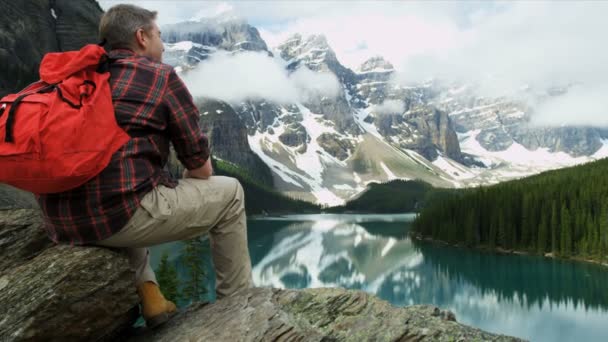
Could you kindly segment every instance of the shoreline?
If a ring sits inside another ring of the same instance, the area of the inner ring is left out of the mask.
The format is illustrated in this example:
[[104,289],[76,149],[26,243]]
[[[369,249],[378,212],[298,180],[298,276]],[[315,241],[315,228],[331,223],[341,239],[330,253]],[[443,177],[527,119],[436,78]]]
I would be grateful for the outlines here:
[[430,242],[447,246],[465,249],[476,250],[486,252],[502,254],[509,254],[520,255],[537,256],[557,260],[572,261],[600,265],[598,266],[608,267],[608,262],[602,262],[597,260],[580,257],[571,257],[567,258],[553,255],[553,253],[548,253],[540,254],[527,251],[515,250],[509,250],[498,247],[493,249],[485,245],[469,247],[462,244],[453,244],[440,240],[434,239],[430,237],[426,237],[419,234],[409,233],[409,237],[418,241]]

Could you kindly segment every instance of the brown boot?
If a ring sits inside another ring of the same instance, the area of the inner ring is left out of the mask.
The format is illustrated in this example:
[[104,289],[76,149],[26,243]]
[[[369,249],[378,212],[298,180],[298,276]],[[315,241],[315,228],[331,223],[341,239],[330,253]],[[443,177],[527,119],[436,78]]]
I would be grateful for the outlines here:
[[146,281],[137,287],[138,294],[141,300],[142,310],[142,314],[146,322],[146,326],[149,328],[153,328],[165,322],[177,312],[176,306],[173,302],[166,300],[160,291],[159,287],[154,282]]

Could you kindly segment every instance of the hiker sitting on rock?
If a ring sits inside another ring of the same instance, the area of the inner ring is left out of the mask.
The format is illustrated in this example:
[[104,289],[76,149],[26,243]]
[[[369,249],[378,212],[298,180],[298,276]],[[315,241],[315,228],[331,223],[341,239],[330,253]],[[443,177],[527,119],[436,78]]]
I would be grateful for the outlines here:
[[[243,189],[237,179],[212,175],[208,138],[199,129],[199,112],[187,88],[171,66],[162,63],[163,44],[160,31],[155,21],[157,13],[132,5],[116,5],[108,10],[100,20],[99,34],[111,47],[110,58],[115,61],[110,64],[112,97],[117,123],[132,138],[114,154],[108,166],[98,175],[80,187],[64,192],[42,195],[37,198],[44,214],[48,236],[55,242],[76,245],[98,245],[126,249],[136,277],[135,284],[142,303],[142,313],[149,327],[165,322],[176,309],[175,304],[165,299],[161,293],[154,273],[149,263],[149,251],[147,247],[167,242],[194,238],[209,232],[214,267],[216,272],[216,292],[219,299],[251,286],[251,264],[248,249]],[[181,180],[176,180],[163,168],[168,160],[170,141],[173,145],[179,159],[186,169]]]

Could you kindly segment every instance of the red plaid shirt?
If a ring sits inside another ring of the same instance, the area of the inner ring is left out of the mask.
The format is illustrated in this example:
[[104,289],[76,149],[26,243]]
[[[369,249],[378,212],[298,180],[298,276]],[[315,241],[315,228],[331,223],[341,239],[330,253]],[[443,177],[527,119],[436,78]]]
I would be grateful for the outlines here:
[[133,138],[114,154],[108,166],[97,176],[80,187],[66,192],[38,196],[38,201],[44,214],[47,233],[50,239],[57,243],[68,243],[72,245],[81,245],[105,239],[122,229],[135,212],[143,196],[160,184],[173,188],[177,186],[177,180],[164,169],[168,159],[170,142],[172,143],[182,164],[189,169],[201,167],[209,157],[208,140],[199,127],[199,113],[187,88],[171,66],[154,62],[127,49],[120,49],[109,52],[110,57],[119,59],[110,65],[112,94],[117,123]]

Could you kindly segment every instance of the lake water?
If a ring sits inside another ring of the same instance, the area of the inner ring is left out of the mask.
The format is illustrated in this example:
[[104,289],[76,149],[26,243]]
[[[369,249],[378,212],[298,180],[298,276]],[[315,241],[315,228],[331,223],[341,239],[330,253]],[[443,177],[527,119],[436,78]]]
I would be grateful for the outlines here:
[[[487,331],[515,336],[535,341],[608,341],[608,268],[597,265],[556,260],[532,256],[504,255],[443,246],[411,240],[407,234],[414,215],[324,215],[299,215],[249,220],[249,243],[255,285],[288,288],[341,287],[364,290],[398,306],[417,304],[431,304],[454,312],[458,321]],[[167,251],[180,276],[184,278],[186,273],[180,254],[182,246],[179,242],[155,247],[152,253],[153,268],[157,267],[161,252]],[[211,270],[210,259],[207,255],[202,262]],[[213,288],[212,273],[208,285]]]

